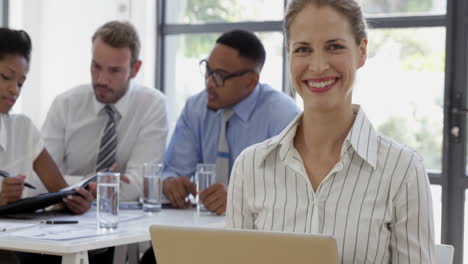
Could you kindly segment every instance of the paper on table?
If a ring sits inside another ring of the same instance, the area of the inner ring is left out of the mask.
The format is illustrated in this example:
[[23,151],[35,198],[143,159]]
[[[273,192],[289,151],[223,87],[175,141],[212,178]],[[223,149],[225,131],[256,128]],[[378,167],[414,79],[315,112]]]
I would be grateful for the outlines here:
[[[82,215],[78,216],[71,216],[55,217],[54,220],[75,220],[79,221],[80,224],[91,224],[95,225],[97,221],[97,215],[95,210],[89,210],[89,211]],[[139,214],[135,214],[135,212],[128,212],[123,211],[119,212],[119,223],[122,222],[136,219],[141,218],[147,216],[143,213]]]
[[32,239],[58,240],[65,240],[76,239],[95,236],[99,236],[119,233],[123,231],[116,230],[111,232],[103,232],[95,228],[89,228],[81,226],[59,225],[54,226],[45,226],[39,229],[23,231],[18,231],[10,233],[11,236]]
[[0,232],[5,232],[20,229],[31,227],[35,226],[35,224],[29,223],[24,223],[6,222],[0,222]]

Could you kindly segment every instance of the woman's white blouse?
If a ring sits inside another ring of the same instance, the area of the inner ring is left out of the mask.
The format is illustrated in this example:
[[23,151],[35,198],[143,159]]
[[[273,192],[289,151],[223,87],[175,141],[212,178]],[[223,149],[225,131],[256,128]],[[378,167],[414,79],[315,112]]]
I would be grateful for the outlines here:
[[[34,173],[33,164],[36,159],[44,149],[44,145],[39,132],[29,118],[21,114],[0,114],[0,170],[7,171],[11,176],[16,176],[19,174],[26,175],[27,177],[26,181],[31,178]],[[0,185],[4,178],[0,177]]]
[[341,263],[434,263],[434,241],[432,201],[429,180],[420,157],[412,148],[400,144],[377,132],[373,127],[360,106],[355,105],[354,110],[357,115],[354,123],[342,147],[341,158],[314,192],[305,170],[301,157],[293,145],[293,140],[302,115],[297,118],[277,136],[248,148],[237,158],[231,175],[228,194],[227,215],[226,227],[234,228],[326,234],[336,237]]

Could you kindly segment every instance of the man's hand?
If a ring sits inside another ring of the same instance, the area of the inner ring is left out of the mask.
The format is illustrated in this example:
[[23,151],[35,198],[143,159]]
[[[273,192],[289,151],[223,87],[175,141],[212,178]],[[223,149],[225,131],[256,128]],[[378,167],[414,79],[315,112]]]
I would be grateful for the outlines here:
[[76,188],[75,190],[80,194],[78,195],[70,195],[63,199],[63,201],[67,208],[73,212],[75,214],[82,214],[86,212],[91,206],[91,204],[94,199],[94,197],[92,193],[82,188]]
[[[130,183],[130,180],[125,174],[121,173],[120,176],[120,181],[121,181],[128,184]],[[114,163],[111,167],[107,169],[108,171],[117,172],[118,172],[118,164],[116,163]]]
[[179,177],[172,177],[167,179],[163,181],[163,192],[165,196],[169,199],[173,207],[180,208],[187,208],[191,207],[191,202],[185,199],[190,193],[195,196],[196,194],[196,186],[190,180],[187,176],[181,176]]
[[226,210],[227,198],[227,191],[224,185],[220,183],[216,183],[204,190],[199,193],[199,201],[201,201],[207,210],[218,215],[224,214]]
[[88,184],[86,188],[87,191],[90,192],[93,197],[93,201],[97,196],[97,182],[92,182]]
[[18,175],[18,176],[10,178],[5,178],[2,182],[0,193],[0,205],[4,205],[18,200],[20,199],[24,188],[24,179],[27,177],[24,175]]

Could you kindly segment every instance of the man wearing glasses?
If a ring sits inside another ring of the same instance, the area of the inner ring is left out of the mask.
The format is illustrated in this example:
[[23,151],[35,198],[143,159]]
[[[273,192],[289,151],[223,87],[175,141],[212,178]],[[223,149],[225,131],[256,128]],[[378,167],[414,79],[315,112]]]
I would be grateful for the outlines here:
[[199,193],[200,200],[209,211],[218,214],[225,214],[229,174],[235,159],[246,147],[263,141],[277,134],[293,120],[299,111],[293,99],[282,92],[273,89],[268,85],[259,83],[259,76],[265,61],[265,50],[261,42],[253,33],[240,30],[235,30],[223,34],[217,39],[216,44],[207,59],[201,61],[200,65],[205,81],[206,90],[189,98],[177,122],[175,130],[164,158],[164,175],[163,192],[175,208],[186,208],[191,206],[187,196],[191,193],[195,196],[196,188],[190,179],[195,173],[197,163],[216,164],[216,183]]

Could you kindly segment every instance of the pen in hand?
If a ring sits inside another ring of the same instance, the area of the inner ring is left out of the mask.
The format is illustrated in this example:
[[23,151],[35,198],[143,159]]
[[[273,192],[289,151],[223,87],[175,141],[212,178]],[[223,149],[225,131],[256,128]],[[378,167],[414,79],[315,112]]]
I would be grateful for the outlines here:
[[[8,172],[1,170],[0,171],[0,177],[8,178],[12,178],[12,177]],[[25,182],[24,185],[24,186],[32,189],[37,189],[32,185],[30,184]]]
[[76,224],[80,222],[73,220],[48,220],[46,221],[42,221],[39,223],[44,224]]

